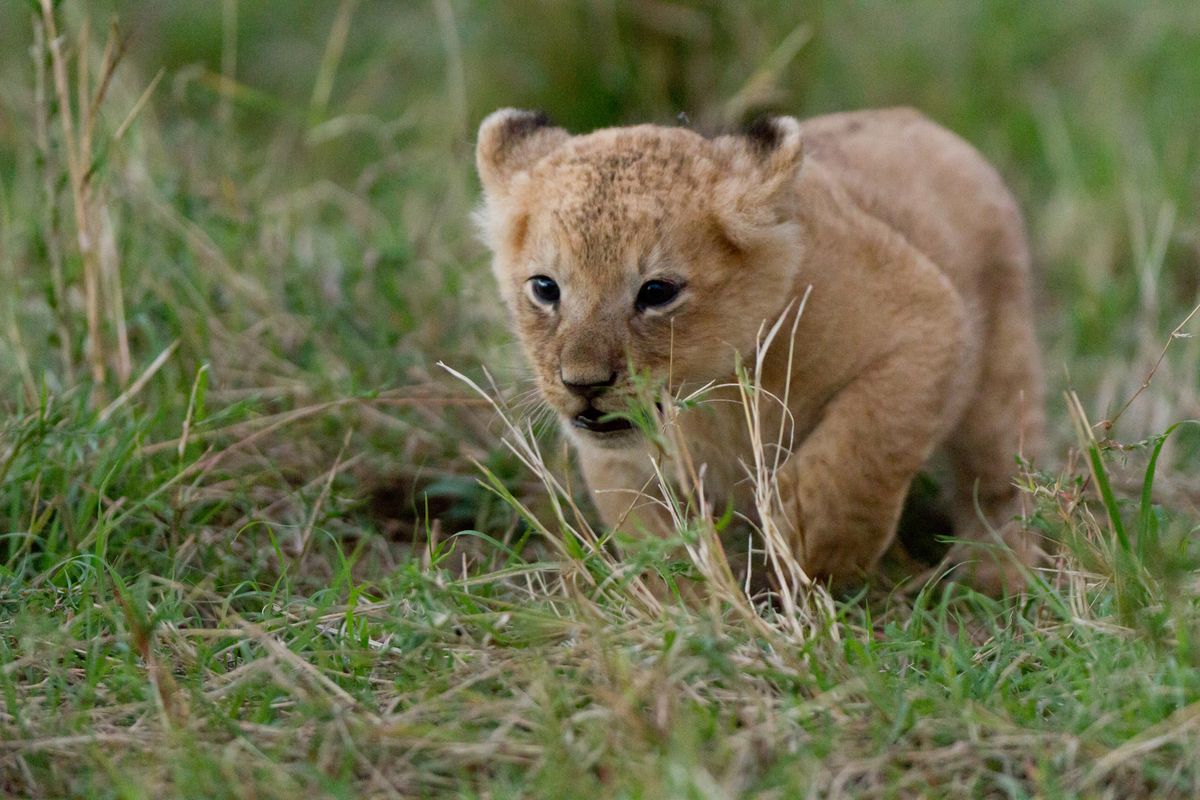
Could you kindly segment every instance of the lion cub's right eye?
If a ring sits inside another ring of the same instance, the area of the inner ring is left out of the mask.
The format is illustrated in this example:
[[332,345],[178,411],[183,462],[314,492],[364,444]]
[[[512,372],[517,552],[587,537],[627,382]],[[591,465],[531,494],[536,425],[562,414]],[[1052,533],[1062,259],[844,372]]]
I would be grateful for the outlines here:
[[558,284],[552,279],[543,275],[536,275],[529,279],[528,284],[533,297],[539,302],[546,305],[553,305],[557,304],[560,298],[560,290]]

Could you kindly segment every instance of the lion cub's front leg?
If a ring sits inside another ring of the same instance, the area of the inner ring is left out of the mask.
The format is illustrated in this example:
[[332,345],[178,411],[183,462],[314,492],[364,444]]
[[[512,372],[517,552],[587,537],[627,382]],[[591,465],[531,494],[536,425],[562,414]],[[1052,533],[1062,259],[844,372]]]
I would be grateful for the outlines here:
[[581,443],[578,448],[579,463],[594,504],[606,526],[623,532],[633,538],[646,534],[666,538],[674,532],[670,517],[657,491],[657,482],[649,452],[642,446],[619,450],[608,450]]
[[790,539],[796,555],[810,577],[842,586],[870,573],[892,541],[909,485],[944,433],[945,419],[952,401],[950,387],[962,353],[961,305],[948,286],[944,310],[920,320],[913,335],[908,335],[849,382],[828,403],[817,426],[776,474],[780,508],[775,520]]
[[[674,539],[679,533],[659,489],[659,481],[648,449],[640,446],[622,450],[606,450],[582,445],[579,450],[579,462],[593,501],[605,525],[631,541],[643,538]],[[661,601],[670,601],[679,596],[692,605],[698,605],[703,595],[698,584],[688,577],[677,575],[670,576],[652,571],[639,575],[648,590]],[[680,550],[675,555],[685,557],[686,553]]]

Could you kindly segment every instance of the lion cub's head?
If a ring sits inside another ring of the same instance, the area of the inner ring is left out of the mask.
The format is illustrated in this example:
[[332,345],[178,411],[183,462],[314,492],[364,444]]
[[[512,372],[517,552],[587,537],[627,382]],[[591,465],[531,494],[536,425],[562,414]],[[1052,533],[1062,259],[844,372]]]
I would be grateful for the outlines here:
[[630,371],[682,387],[731,377],[737,353],[751,354],[760,324],[777,316],[793,296],[793,275],[798,258],[793,186],[802,155],[798,122],[789,117],[764,120],[744,135],[707,139],[687,129],[645,125],[572,136],[537,113],[506,109],[487,116],[478,134],[477,165],[485,193],[479,217],[486,241],[494,254],[494,270],[545,398],[584,439],[614,446],[635,441],[628,422],[604,415],[626,408],[631,393]]

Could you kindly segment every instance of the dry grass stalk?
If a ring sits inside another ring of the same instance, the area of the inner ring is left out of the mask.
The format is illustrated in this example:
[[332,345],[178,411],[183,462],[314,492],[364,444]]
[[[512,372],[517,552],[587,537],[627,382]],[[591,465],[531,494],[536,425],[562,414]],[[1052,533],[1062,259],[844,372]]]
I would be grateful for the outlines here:
[[[779,527],[777,520],[784,517],[775,477],[781,465],[791,453],[791,436],[788,432],[789,415],[790,377],[780,398],[763,389],[762,376],[767,353],[789,316],[793,317],[791,331],[788,338],[787,375],[791,375],[797,327],[811,291],[809,286],[798,303],[791,303],[769,329],[760,329],[752,377],[744,374],[738,385],[753,450],[754,463],[751,472],[754,489],[754,502],[767,559],[778,587],[784,615],[794,632],[813,632],[814,610],[820,620],[832,620],[832,601],[826,590],[812,581],[795,558],[793,538]],[[780,406],[780,423],[773,442],[768,439],[770,432],[765,430],[763,397]],[[802,609],[801,602],[816,603],[807,609]],[[818,621],[816,628],[826,627]]]
[[[46,160],[45,174],[50,232],[45,237],[49,246],[54,292],[60,312],[60,335],[64,366],[70,372],[72,339],[69,321],[70,296],[61,251],[53,244],[57,236],[51,136],[51,123],[56,118],[65,158],[76,244],[83,275],[83,299],[86,333],[86,359],[96,402],[101,401],[110,368],[115,372],[119,386],[128,386],[133,370],[116,236],[116,222],[96,178],[102,151],[97,142],[102,112],[118,67],[127,50],[128,40],[119,33],[115,21],[110,25],[99,63],[99,71],[93,80],[90,25],[85,21],[80,27],[75,49],[76,70],[72,87],[66,33],[60,30],[59,15],[52,0],[40,0],[40,16],[34,19],[37,96],[37,140]],[[147,100],[147,89],[118,131],[123,134]],[[49,57],[50,82],[45,81],[45,55]],[[105,328],[111,329],[112,343],[105,334]],[[52,85],[52,102],[48,84]]]
[[73,384],[74,362],[71,349],[72,336],[70,332],[67,287],[61,243],[60,217],[55,199],[57,177],[54,171],[51,136],[52,112],[50,106],[47,72],[49,56],[44,25],[35,17],[32,27],[34,42],[31,50],[34,62],[34,136],[41,165],[42,189],[45,205],[42,215],[42,240],[45,246],[50,269],[51,301],[56,311],[56,326],[63,381],[68,385]]

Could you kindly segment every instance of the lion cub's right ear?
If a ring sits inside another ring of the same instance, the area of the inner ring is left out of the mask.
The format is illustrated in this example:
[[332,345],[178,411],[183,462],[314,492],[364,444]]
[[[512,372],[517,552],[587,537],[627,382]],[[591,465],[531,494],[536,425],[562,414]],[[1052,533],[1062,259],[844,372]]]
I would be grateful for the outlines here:
[[482,121],[478,134],[476,153],[477,168],[486,195],[491,199],[502,198],[508,194],[515,176],[530,169],[535,163],[570,137],[564,129],[553,125],[543,112],[507,108],[493,112]]
[[789,207],[794,197],[794,183],[804,158],[804,140],[799,122],[793,116],[762,117],[742,134],[722,136],[712,140],[713,149],[725,159],[727,174],[714,193],[714,203],[723,222],[725,235],[736,247],[746,247],[779,223],[794,218]]

